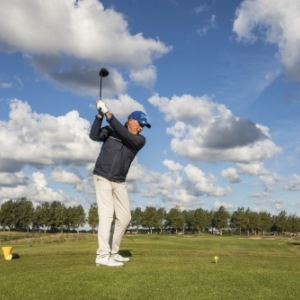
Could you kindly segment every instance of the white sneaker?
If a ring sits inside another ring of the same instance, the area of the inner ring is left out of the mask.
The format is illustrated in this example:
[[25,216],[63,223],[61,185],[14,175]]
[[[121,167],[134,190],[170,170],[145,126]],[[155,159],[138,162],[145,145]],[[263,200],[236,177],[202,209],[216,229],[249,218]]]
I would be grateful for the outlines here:
[[122,262],[115,261],[114,259],[108,256],[104,256],[106,257],[96,257],[96,266],[100,266],[115,267],[120,267],[124,265]]
[[123,262],[128,262],[131,260],[127,257],[122,257],[122,256],[118,254],[115,254],[111,256],[115,261],[125,263]]

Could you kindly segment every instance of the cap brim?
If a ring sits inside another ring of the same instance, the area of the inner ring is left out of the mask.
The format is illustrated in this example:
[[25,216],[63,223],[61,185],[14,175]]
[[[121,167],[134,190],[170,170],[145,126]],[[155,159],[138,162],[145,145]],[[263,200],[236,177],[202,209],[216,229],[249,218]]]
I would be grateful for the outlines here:
[[150,128],[151,128],[151,125],[148,123],[144,124],[142,123],[138,123],[143,127],[147,126],[145,127]]

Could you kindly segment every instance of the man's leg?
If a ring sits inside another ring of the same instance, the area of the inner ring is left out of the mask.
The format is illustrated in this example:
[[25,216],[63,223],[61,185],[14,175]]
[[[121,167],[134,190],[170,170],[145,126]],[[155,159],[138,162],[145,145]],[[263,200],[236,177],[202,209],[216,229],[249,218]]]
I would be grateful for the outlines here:
[[[126,183],[113,183],[113,198],[116,218],[115,223],[113,235],[111,241],[111,252],[113,257],[118,253],[120,246],[122,238],[131,219],[130,204]],[[128,261],[130,260],[125,260]]]
[[99,246],[97,250],[97,255],[100,255],[102,257],[109,256],[111,251],[111,246],[110,248],[109,241],[111,228],[111,224],[113,220],[114,208],[112,192],[112,187],[111,182],[104,178],[96,175],[94,175],[94,180],[98,209],[99,222],[98,229],[98,242]]

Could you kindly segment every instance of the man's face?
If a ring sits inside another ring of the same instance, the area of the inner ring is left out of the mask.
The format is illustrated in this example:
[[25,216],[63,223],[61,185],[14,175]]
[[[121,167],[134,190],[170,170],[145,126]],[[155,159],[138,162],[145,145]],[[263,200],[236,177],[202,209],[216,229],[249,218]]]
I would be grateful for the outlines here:
[[140,133],[143,129],[143,126],[140,125],[138,121],[133,119],[129,119],[127,123],[127,128],[129,132],[136,135]]

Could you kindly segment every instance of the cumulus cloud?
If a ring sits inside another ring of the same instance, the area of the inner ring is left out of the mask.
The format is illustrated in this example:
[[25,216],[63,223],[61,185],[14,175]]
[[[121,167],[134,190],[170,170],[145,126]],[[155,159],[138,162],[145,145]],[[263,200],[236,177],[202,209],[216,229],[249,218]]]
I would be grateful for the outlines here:
[[283,179],[280,175],[276,174],[278,173],[274,173],[272,174],[259,176],[260,180],[264,186],[265,191],[268,192],[273,191],[275,186],[284,180]]
[[244,0],[236,11],[236,18],[233,25],[233,29],[239,41],[254,42],[260,39],[268,43],[275,44],[278,48],[278,56],[282,64],[288,75],[297,80],[300,81],[300,56],[298,50],[300,46],[300,21],[299,17],[300,11],[300,1],[283,0],[279,1],[265,0]]
[[[98,145],[89,139],[90,122],[80,117],[77,111],[71,111],[65,115],[56,117],[46,114],[39,114],[32,111],[28,103],[16,99],[11,101],[10,106],[9,121],[0,121],[0,142],[1,146],[0,155],[2,161],[13,162],[12,168],[21,170],[23,166],[30,165],[40,167],[59,164],[66,165],[82,165],[94,160],[98,151]],[[0,166],[0,171],[6,171],[10,165],[8,163]]]
[[300,191],[300,176],[296,174],[292,174],[293,180],[286,185],[285,188],[290,191]]
[[237,183],[241,182],[241,179],[237,172],[238,171],[234,168],[228,168],[224,170],[221,173],[221,174],[228,182],[233,183]]
[[243,120],[233,115],[232,112],[223,105],[215,103],[208,96],[198,97],[194,97],[190,95],[174,96],[170,99],[160,96],[156,94],[149,99],[149,102],[156,107],[165,115],[165,121],[174,122],[172,127],[167,128],[167,133],[173,136],[171,143],[171,147],[174,152],[195,161],[203,160],[206,161],[231,161],[248,163],[254,161],[260,161],[272,157],[281,152],[281,150],[271,139],[267,127],[255,123],[250,120]]
[[[154,60],[169,52],[172,48],[157,40],[143,37],[142,33],[131,34],[125,17],[112,9],[106,9],[99,0],[71,1],[67,0],[35,1],[25,2],[21,0],[11,0],[2,3],[0,14],[0,50],[8,52],[20,51],[31,63],[40,74],[61,86],[80,93],[87,92],[94,93],[90,87],[91,83],[96,90],[98,71],[96,67],[104,63],[112,69],[122,68],[131,75],[131,79],[138,84],[151,85],[156,77],[156,71],[152,64]],[[126,85],[121,73],[116,72],[109,80],[110,92],[120,92]],[[13,22],[6,22],[9,15]]]
[[221,207],[219,206],[223,206],[224,208],[228,210],[231,210],[235,207],[230,203],[223,202],[217,201],[215,201],[213,205],[213,209],[216,210],[217,210]]
[[61,168],[55,168],[51,173],[50,177],[51,179],[51,180],[64,183],[68,183],[72,184],[80,182],[82,179],[80,175],[76,172],[70,172],[65,170]]
[[[61,190],[56,190],[48,186],[47,180],[44,174],[40,172],[34,172],[29,176],[28,176],[20,175],[25,179],[20,181],[15,180],[13,188],[10,186],[0,186],[0,200],[1,198],[3,203],[5,200],[21,198],[25,197],[26,198],[32,201],[34,205],[40,204],[46,202],[60,201],[63,202],[67,205],[77,205],[76,199],[71,197]],[[19,174],[15,174],[16,178]],[[27,182],[24,185],[24,180]]]
[[238,163],[237,165],[239,168],[239,172],[250,175],[266,175],[269,173],[264,167],[262,162],[251,162],[247,163]]
[[163,161],[163,163],[170,171],[177,172],[183,169],[183,166],[182,165],[171,160],[166,159],[166,160]]
[[228,186],[224,188],[216,186],[217,178],[210,174],[206,174],[196,167],[191,165],[183,166],[175,161],[166,159],[162,162],[167,168],[167,172],[161,173],[148,171],[138,165],[134,162],[132,170],[130,172],[128,181],[130,185],[138,183],[138,187],[139,191],[143,197],[155,199],[158,198],[162,200],[167,206],[171,207],[175,205],[180,205],[181,207],[188,208],[193,207],[193,204],[204,203],[203,196],[210,196],[221,197],[230,194],[231,190]]
[[284,201],[278,199],[278,200],[271,201],[271,207],[272,207],[277,211],[281,211],[285,210],[286,206],[284,202]]
[[137,110],[146,112],[146,110],[143,105],[138,102],[128,95],[126,94],[120,94],[117,99],[108,98],[104,99],[107,106],[110,110],[114,112],[114,114],[118,117],[121,122],[122,118],[124,121],[127,120],[128,115],[133,111]]
[[218,187],[214,185],[217,180],[217,179],[214,175],[210,174],[206,175],[202,170],[190,164],[184,168],[184,172],[186,175],[188,179],[188,185],[193,187],[197,193],[198,192],[201,195],[205,194],[209,196],[223,196],[227,195],[231,193],[231,191],[230,187],[222,188],[223,187]]

